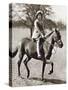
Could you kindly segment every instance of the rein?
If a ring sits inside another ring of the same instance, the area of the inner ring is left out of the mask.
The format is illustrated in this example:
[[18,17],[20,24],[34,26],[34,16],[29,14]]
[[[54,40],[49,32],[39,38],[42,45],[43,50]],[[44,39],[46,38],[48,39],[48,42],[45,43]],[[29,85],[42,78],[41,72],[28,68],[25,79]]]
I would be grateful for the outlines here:
[[[48,34],[48,35],[44,37],[45,40],[50,37],[53,33],[55,31],[52,31],[52,32]],[[49,44],[53,46],[54,46],[54,45],[48,42],[47,43]]]
[[[43,38],[46,39],[52,35],[54,31],[53,31],[50,33],[45,37]],[[48,44],[56,47],[56,45],[51,43],[47,42]],[[57,50],[58,49],[53,48],[54,52],[53,54],[55,54]]]
[[46,39],[51,36],[54,31],[53,31],[50,33],[45,37],[43,38]]
[[[50,37],[53,33],[55,31],[52,31],[52,32],[48,34],[48,35],[44,37],[45,40]],[[46,42],[49,44],[53,46],[57,46],[52,44],[50,44],[52,43]]]

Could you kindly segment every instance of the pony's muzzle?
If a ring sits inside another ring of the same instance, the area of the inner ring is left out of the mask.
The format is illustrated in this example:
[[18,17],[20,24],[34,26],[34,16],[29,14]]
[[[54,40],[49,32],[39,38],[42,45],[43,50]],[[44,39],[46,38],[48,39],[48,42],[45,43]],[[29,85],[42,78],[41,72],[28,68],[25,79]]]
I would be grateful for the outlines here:
[[62,40],[59,44],[59,47],[62,48],[63,47],[63,43]]

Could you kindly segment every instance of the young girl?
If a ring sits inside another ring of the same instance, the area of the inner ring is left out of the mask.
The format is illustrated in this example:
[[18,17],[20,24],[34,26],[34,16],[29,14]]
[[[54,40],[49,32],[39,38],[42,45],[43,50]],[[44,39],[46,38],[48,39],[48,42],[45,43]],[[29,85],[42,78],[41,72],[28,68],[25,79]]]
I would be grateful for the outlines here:
[[40,50],[39,51],[40,44],[40,40],[41,36],[43,39],[45,35],[43,28],[42,17],[43,19],[43,13],[40,9],[38,12],[37,10],[36,16],[36,20],[34,22],[34,31],[32,37],[34,39],[37,41],[37,52],[39,59],[41,57]]

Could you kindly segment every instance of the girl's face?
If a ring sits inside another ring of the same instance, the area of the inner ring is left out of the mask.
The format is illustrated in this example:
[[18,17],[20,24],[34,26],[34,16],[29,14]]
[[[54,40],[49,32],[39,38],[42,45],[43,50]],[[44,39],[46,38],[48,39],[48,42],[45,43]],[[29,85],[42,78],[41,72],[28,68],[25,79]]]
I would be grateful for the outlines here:
[[42,15],[40,14],[38,14],[38,18],[37,16],[38,20],[42,20]]

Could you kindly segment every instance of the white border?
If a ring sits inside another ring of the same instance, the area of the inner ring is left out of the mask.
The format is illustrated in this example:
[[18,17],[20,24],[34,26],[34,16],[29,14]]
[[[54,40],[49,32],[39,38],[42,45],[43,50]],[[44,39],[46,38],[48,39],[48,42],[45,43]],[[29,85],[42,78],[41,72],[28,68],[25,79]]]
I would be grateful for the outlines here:
[[[15,2],[20,3],[27,3],[32,4],[30,3],[35,4],[41,4],[56,5],[62,5],[67,6],[67,8],[68,10],[68,5],[67,5],[68,1],[66,0],[1,0],[0,3],[0,90],[7,89],[8,90],[9,89],[13,89],[9,87],[8,84],[8,77],[9,79],[8,74],[9,63],[8,54],[8,50],[9,36],[9,32],[8,21],[8,17],[9,13],[8,15],[9,8],[8,6],[9,4],[10,3],[17,3]],[[44,89],[42,90],[49,89],[47,90],[51,89],[49,90],[53,89],[51,90],[63,89],[61,90],[67,89],[67,84],[65,85],[52,85],[38,86],[25,87],[21,88],[12,88],[15,89],[21,89],[22,90],[23,89],[28,90],[28,89],[32,90],[33,88],[33,90],[37,89],[41,89],[39,90]],[[68,35],[67,38],[68,40]],[[67,44],[68,46],[68,41]],[[68,13],[67,14],[68,16]],[[67,19],[68,21],[68,18]],[[68,49],[67,50],[68,52]]]

